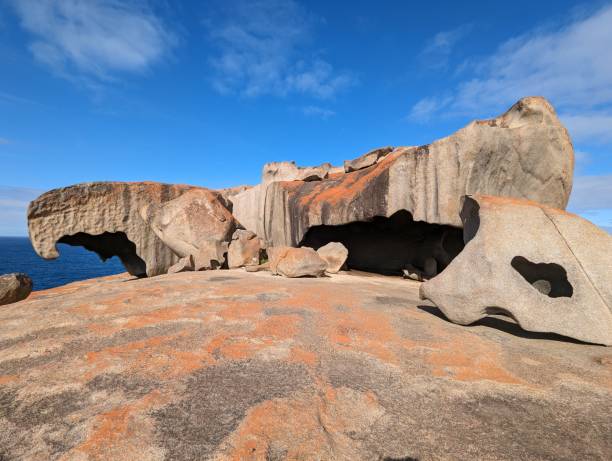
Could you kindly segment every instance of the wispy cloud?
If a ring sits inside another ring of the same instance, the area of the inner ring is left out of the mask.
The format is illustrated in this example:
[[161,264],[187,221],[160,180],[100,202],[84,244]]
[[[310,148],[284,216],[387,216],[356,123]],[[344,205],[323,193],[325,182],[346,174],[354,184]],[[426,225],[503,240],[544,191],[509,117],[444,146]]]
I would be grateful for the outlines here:
[[27,235],[27,221],[26,214],[29,203],[44,191],[29,188],[5,186],[0,186],[0,236]]
[[612,174],[607,175],[578,176],[574,178],[574,182],[569,204],[568,205],[568,210],[578,214],[612,233]]
[[310,105],[311,106],[306,106],[302,108],[302,113],[307,116],[316,117],[326,120],[336,114],[335,111],[318,106],[314,106]]
[[4,138],[0,137],[0,145],[7,145],[11,143],[11,141],[6,138]]
[[221,13],[207,22],[210,35],[217,47],[217,54],[209,61],[214,70],[213,83],[215,89],[222,93],[235,93],[249,97],[254,97],[267,94],[281,96],[291,93],[301,94],[321,99],[330,99],[340,91],[355,83],[355,79],[350,73],[337,71],[329,61],[307,51],[307,44],[313,31],[314,19],[303,7],[293,0],[261,0],[253,2],[239,0],[228,2]]
[[470,32],[472,28],[472,24],[465,24],[456,28],[436,33],[427,43],[420,56],[422,63],[426,66],[432,69],[444,69],[448,67],[450,56],[456,44]]
[[13,0],[11,3],[21,20],[21,24],[33,37],[29,48],[35,59],[62,77],[90,85],[94,85],[114,80],[121,73],[146,71],[151,65],[161,60],[176,42],[176,38],[144,0]]
[[[588,16],[577,18],[563,26],[545,30],[539,29],[512,39],[502,44],[494,54],[470,67],[471,75],[448,94],[426,98],[416,103],[411,112],[416,118],[423,107],[433,107],[435,112],[444,112],[448,114],[479,116],[504,109],[525,95],[543,95],[551,100],[576,137],[610,143],[610,123],[612,119],[612,59],[606,59],[612,39],[612,6],[609,5],[592,13]],[[433,111],[424,111],[426,117],[431,117]]]

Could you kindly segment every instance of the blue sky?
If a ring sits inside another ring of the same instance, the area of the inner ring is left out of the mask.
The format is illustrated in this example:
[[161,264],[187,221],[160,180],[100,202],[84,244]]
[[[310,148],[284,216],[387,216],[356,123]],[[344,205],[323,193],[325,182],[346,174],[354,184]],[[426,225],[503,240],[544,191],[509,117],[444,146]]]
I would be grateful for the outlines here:
[[570,209],[608,228],[612,223],[612,3],[564,1],[461,2],[451,1],[305,2],[273,0],[212,2],[123,0],[0,0],[0,235],[26,235],[25,207],[38,193],[55,187],[95,180],[149,180],[203,185],[214,188],[258,182],[262,165],[267,161],[294,160],[302,165],[340,162],[382,145],[419,145],[449,134],[474,119],[497,116],[523,95],[542,95],[550,99],[570,131],[577,154],[577,170]]

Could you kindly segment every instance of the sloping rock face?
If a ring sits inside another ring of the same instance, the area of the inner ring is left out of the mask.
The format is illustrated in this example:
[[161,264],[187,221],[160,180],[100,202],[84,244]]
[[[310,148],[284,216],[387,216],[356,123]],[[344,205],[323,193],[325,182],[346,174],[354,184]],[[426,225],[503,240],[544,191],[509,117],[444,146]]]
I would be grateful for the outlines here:
[[546,459],[609,460],[612,449],[612,349],[564,341],[559,336],[527,333],[502,318],[488,318],[469,328],[447,322],[434,307],[419,306],[417,282],[339,275],[323,279],[290,279],[232,269],[226,272],[191,272],[130,281],[126,275],[81,282],[33,294],[17,308],[0,308],[0,459],[206,460],[431,460],[468,459],[489,460]]
[[178,197],[187,191],[200,188],[183,185],[172,185],[149,182],[134,183],[112,182],[97,182],[80,184],[47,192],[43,194],[31,203],[28,210],[28,224],[30,239],[36,252],[45,259],[53,259],[59,256],[56,246],[57,242],[83,246],[97,253],[103,260],[118,255],[128,272],[137,276],[152,276],[165,273],[169,267],[178,261],[179,257],[158,238],[150,227],[145,223],[140,215],[140,209],[147,205],[164,203]]
[[218,268],[224,264],[229,243],[236,228],[237,224],[222,196],[219,192],[203,189],[191,189],[175,199],[159,204],[150,204],[142,206],[140,213],[143,220],[168,247],[176,254],[181,257],[193,256],[196,270]]
[[502,312],[513,317],[522,328],[531,331],[556,333],[584,341],[612,346],[612,286],[609,281],[612,274],[612,236],[588,221],[569,213],[527,201],[484,196],[472,196],[465,199],[462,216],[466,246],[442,274],[422,285],[421,296],[432,301],[452,321],[466,326],[492,313]]
[[558,119],[552,106],[542,97],[530,97],[521,100],[500,117],[484,121],[476,121],[448,137],[424,146],[396,148],[371,166],[345,174],[332,174],[325,180],[309,182],[272,182],[259,193],[266,193],[263,201],[262,224],[258,234],[272,245],[298,246],[310,227],[324,225],[338,225],[358,221],[368,221],[377,216],[389,217],[400,210],[408,210],[416,221],[462,227],[459,217],[461,197],[467,194],[486,194],[530,199],[557,208],[565,208],[571,190],[574,160],[573,149],[568,133]]
[[0,275],[0,305],[3,305],[17,302],[26,299],[31,293],[33,286],[31,278],[25,274],[21,273]]

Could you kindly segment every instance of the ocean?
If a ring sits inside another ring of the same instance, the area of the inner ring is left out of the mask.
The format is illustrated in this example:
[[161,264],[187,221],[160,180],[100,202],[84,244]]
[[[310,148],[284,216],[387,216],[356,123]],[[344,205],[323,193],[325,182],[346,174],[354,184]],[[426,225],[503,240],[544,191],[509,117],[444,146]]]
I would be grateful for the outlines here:
[[56,245],[61,256],[54,260],[44,260],[35,253],[28,238],[24,237],[0,237],[0,275],[15,272],[23,272],[30,276],[33,281],[34,290],[41,290],[63,285],[71,282],[125,272],[124,267],[116,256],[103,263],[96,254],[81,247],[75,247],[64,244]]

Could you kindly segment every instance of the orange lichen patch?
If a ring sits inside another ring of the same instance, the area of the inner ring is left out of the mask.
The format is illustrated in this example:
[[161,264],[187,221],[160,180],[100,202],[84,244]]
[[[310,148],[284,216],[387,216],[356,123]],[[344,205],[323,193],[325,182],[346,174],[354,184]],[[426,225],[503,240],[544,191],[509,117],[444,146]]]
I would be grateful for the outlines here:
[[12,375],[4,375],[0,376],[0,385],[2,385],[17,381],[18,380],[18,376]]
[[511,206],[516,207],[535,207],[554,214],[574,216],[577,216],[564,210],[551,207],[545,205],[531,200],[508,197],[481,195],[474,195],[473,198],[478,202],[481,207],[495,209],[501,207]]
[[155,390],[138,400],[118,407],[97,417],[93,425],[93,430],[84,442],[75,448],[74,451],[84,453],[91,459],[112,459],[112,455],[119,456],[123,459],[140,459],[143,455],[143,446],[150,445],[151,441],[142,441],[143,435],[142,425],[136,421],[139,414],[144,414],[154,408],[162,405],[169,400],[159,390]]
[[284,459],[310,459],[313,453],[323,453],[328,452],[326,435],[318,420],[319,399],[315,397],[296,400],[275,400],[263,402],[252,409],[237,430],[224,445],[221,450],[222,454],[218,459],[231,460],[267,460],[266,455],[276,448],[284,452]]
[[289,361],[294,362],[302,363],[310,367],[315,366],[318,362],[319,359],[317,354],[311,351],[304,349],[300,347],[292,347],[290,351]]
[[118,346],[111,347],[97,351],[87,353],[86,358],[89,369],[85,375],[85,379],[88,380],[114,365],[118,365],[125,370],[144,375],[151,375],[159,378],[168,379],[186,375],[208,364],[214,363],[214,360],[205,348],[193,348],[189,351],[182,351],[172,344],[186,337],[186,331],[172,335],[155,337]]
[[430,349],[426,355],[426,362],[433,367],[432,372],[433,376],[448,377],[463,381],[474,381],[487,380],[510,384],[527,384],[525,381],[510,373],[502,367],[503,362],[500,351],[493,343],[487,344],[483,340],[472,335],[463,334],[459,337],[448,338],[443,342],[429,344]]

